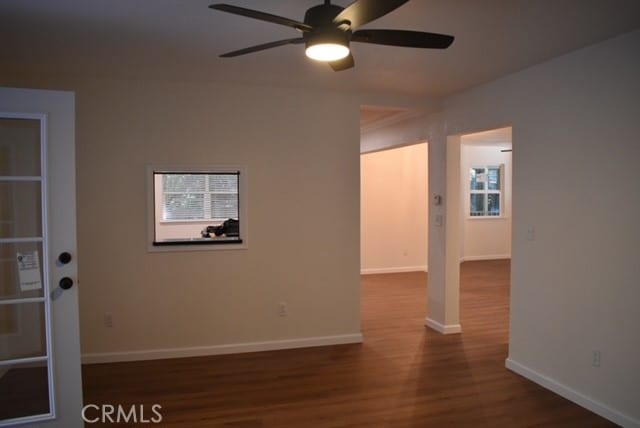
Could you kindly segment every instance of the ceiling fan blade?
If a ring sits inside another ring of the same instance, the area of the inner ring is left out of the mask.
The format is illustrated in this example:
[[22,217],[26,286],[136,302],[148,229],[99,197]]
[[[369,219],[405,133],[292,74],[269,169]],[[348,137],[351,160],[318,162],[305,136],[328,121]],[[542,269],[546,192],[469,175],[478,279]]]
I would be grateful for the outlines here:
[[419,48],[445,49],[451,45],[454,40],[453,36],[448,35],[424,32],[401,30],[359,30],[353,33],[352,41],[368,43],[395,46]]
[[211,4],[209,8],[226,12],[251,18],[291,27],[303,32],[308,32],[312,30],[312,27],[304,23],[287,18],[255,10],[235,6],[226,4]]
[[350,28],[353,29],[361,26],[385,15],[406,3],[409,0],[356,0],[339,13],[334,19],[335,23],[339,24],[346,20],[350,22]]
[[340,60],[329,62],[329,64],[334,71],[342,71],[354,67],[355,63],[354,58],[351,53],[348,56]]
[[271,42],[250,47],[230,52],[221,55],[219,56],[223,58],[234,57],[247,54],[264,50],[289,44],[297,44],[304,43],[304,38],[293,38],[291,39],[287,39],[276,41]]

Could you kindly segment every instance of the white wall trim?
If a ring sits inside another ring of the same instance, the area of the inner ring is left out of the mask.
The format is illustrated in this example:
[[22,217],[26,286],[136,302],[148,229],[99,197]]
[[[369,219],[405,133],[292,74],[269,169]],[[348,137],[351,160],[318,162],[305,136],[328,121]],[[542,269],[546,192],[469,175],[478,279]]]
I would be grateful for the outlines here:
[[461,257],[460,262],[471,261],[477,261],[498,260],[508,259],[512,258],[510,254],[506,254],[502,255],[487,255],[469,256],[465,256]]
[[640,428],[640,421],[635,419],[601,403],[577,391],[529,368],[508,357],[505,364],[506,368],[569,400],[621,426],[628,428]]
[[438,322],[432,319],[427,317],[425,321],[426,326],[433,329],[442,334],[455,334],[463,332],[460,324],[453,324],[445,325]]
[[134,361],[193,357],[267,351],[322,346],[363,343],[363,337],[361,333],[353,334],[280,340],[205,346],[180,348],[158,349],[123,352],[99,353],[82,354],[82,364],[88,364]]
[[427,272],[429,267],[425,266],[412,266],[400,267],[378,268],[369,268],[361,269],[361,275],[378,274],[396,273],[415,272]]

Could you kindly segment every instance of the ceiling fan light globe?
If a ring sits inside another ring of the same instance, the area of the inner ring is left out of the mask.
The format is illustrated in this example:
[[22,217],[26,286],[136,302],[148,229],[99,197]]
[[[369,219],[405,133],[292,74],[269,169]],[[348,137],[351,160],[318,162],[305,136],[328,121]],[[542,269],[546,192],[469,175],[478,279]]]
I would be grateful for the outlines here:
[[317,44],[309,45],[306,49],[306,55],[310,58],[317,61],[330,62],[339,60],[348,56],[350,52],[349,48],[345,45],[334,43],[319,43]]

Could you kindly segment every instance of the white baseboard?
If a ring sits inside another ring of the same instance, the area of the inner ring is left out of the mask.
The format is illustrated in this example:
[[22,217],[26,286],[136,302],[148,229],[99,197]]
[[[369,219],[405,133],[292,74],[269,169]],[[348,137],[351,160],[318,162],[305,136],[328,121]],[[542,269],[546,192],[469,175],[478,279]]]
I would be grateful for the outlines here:
[[361,269],[361,275],[378,274],[396,273],[417,272],[427,272],[428,270],[427,266],[407,266],[405,267],[378,268],[373,268]]
[[427,317],[425,323],[426,326],[431,328],[443,334],[454,334],[461,333],[462,329],[460,324],[453,324],[445,325],[438,322],[432,319]]
[[182,348],[158,349],[124,352],[96,353],[82,354],[82,364],[91,364],[161,359],[193,357],[254,352],[299,348],[345,344],[362,343],[363,339],[362,333],[354,334],[281,340],[218,345]]
[[465,256],[461,257],[460,262],[471,261],[477,261],[498,260],[508,259],[512,258],[510,254],[506,254],[502,255],[487,255],[469,256]]
[[613,422],[626,428],[640,428],[640,421],[607,406],[575,390],[535,371],[507,357],[505,365],[508,369],[573,402]]

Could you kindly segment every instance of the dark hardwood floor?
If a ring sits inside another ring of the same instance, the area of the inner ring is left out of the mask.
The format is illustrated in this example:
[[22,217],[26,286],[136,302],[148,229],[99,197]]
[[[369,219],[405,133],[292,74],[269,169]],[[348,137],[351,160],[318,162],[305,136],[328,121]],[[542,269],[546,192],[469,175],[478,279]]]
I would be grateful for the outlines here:
[[84,403],[131,406],[145,404],[146,418],[152,417],[151,404],[161,404],[162,426],[173,427],[417,427],[609,427],[615,425],[505,369],[508,345],[509,261],[465,262],[461,270],[461,312],[462,334],[443,336],[423,326],[426,313],[426,273],[412,273],[364,276],[362,280],[362,327],[365,340],[362,344],[208,357],[83,366]]

